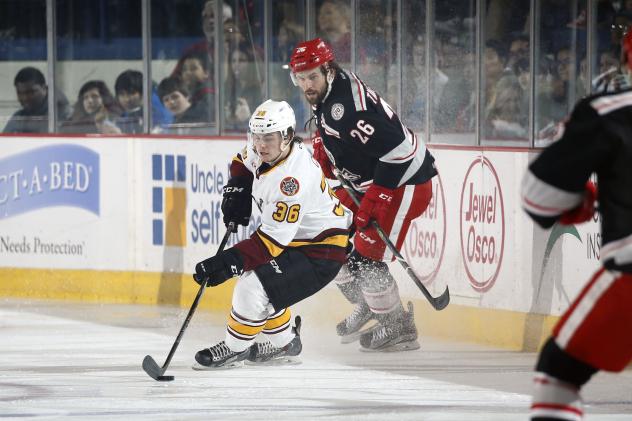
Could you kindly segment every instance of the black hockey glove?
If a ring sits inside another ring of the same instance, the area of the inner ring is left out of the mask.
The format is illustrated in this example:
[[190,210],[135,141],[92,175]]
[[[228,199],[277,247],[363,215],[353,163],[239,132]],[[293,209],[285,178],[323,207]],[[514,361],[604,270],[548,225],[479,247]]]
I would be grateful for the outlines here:
[[196,273],[193,277],[196,282],[200,285],[205,281],[207,286],[216,286],[221,284],[231,278],[243,274],[243,260],[239,251],[233,248],[223,251],[214,256],[207,259],[197,264],[195,268]]
[[221,205],[221,209],[223,214],[223,221],[227,227],[230,222],[235,222],[235,227],[233,232],[237,232],[237,225],[241,225],[248,226],[252,210],[252,200],[251,196],[252,186],[252,180],[246,177],[233,177],[228,181],[227,185],[223,187],[223,200]]

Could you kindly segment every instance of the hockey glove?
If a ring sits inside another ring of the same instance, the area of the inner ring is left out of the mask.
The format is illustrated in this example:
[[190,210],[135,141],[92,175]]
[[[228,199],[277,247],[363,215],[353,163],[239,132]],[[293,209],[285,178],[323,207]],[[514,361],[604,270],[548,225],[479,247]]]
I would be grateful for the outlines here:
[[331,179],[337,179],[333,172],[333,166],[326,153],[322,141],[322,139],[317,131],[315,135],[312,139],[312,145],[314,152],[313,157],[319,164],[326,178]]
[[200,285],[205,281],[207,286],[216,286],[221,284],[231,278],[243,274],[243,260],[239,251],[233,248],[223,251],[214,256],[207,259],[197,264],[195,270],[194,280]]
[[374,184],[372,184],[366,192],[355,215],[354,222],[357,229],[362,229],[368,225],[370,219],[374,219],[381,226],[383,226],[384,220],[389,207],[391,205],[394,195],[394,190]]
[[559,223],[563,225],[567,225],[580,224],[588,221],[593,217],[595,210],[595,202],[598,196],[597,188],[593,182],[589,180],[586,184],[582,202],[576,207],[563,213],[560,217]]
[[252,186],[252,181],[245,177],[232,177],[223,188],[223,198],[221,208],[223,215],[223,221],[227,227],[231,221],[235,223],[233,232],[237,232],[237,226],[240,225],[248,226],[252,210],[252,200],[251,196]]

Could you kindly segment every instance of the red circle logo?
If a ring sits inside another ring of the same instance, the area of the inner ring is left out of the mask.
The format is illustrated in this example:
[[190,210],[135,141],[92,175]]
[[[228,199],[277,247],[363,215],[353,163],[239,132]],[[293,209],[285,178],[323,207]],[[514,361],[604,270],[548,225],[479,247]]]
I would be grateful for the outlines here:
[[505,232],[504,207],[501,186],[496,171],[487,157],[479,156],[470,166],[466,173],[461,193],[460,206],[460,233],[462,256],[466,271],[471,285],[476,291],[485,292],[492,288],[500,271],[503,257]]
[[441,179],[439,175],[432,178],[432,198],[427,208],[421,216],[412,221],[404,243],[404,252],[408,263],[424,284],[431,284],[440,269],[445,250],[446,228],[446,214],[445,197]]

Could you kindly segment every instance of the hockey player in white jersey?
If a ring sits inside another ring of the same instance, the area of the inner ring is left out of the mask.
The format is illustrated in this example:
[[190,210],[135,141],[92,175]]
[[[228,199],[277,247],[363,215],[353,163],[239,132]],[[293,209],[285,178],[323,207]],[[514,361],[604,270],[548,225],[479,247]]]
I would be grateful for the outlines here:
[[[261,362],[298,355],[302,347],[299,334],[300,318],[296,318],[294,329],[290,327],[291,319],[290,306],[314,294],[335,278],[345,260],[352,214],[338,200],[330,189],[319,166],[314,160],[300,138],[295,136],[295,117],[292,108],[284,101],[267,100],[255,110],[250,120],[247,146],[233,158],[230,169],[231,177],[224,189],[222,208],[225,223],[248,225],[251,211],[251,193],[262,210],[261,224],[251,237],[220,253],[197,264],[195,279],[198,283],[206,282],[208,286],[216,286],[233,277],[239,276],[233,293],[232,304],[224,341],[198,352],[195,357],[198,370],[238,364],[242,361]],[[254,342],[259,333],[265,335],[267,340],[263,342]]]

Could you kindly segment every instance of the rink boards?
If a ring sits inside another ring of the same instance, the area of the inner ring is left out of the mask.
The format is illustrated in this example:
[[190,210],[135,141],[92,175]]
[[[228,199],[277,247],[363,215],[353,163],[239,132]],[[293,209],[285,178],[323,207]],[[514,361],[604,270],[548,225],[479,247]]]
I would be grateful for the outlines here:
[[[107,302],[172,303],[188,307],[196,289],[189,275],[196,262],[212,254],[224,234],[220,208],[222,186],[226,184],[230,159],[246,142],[241,139],[191,139],[99,137],[48,137],[36,138],[3,136],[0,154],[0,296],[38,297]],[[441,176],[433,178],[433,199],[425,214],[413,222],[402,253],[431,292],[437,296],[449,284],[452,300],[446,311],[432,311],[414,285],[396,263],[392,265],[403,297],[415,301],[423,333],[520,349],[537,348],[553,323],[598,265],[600,240],[597,218],[585,225],[539,230],[526,216],[520,206],[520,182],[530,159],[535,152],[524,149],[481,148],[437,145],[431,147]],[[347,311],[341,296],[332,284],[311,300],[335,309],[321,313],[323,318],[339,317]],[[231,283],[206,293],[202,307],[225,310],[230,306]],[[255,211],[248,228],[242,227],[231,243],[248,237],[261,220]]]

